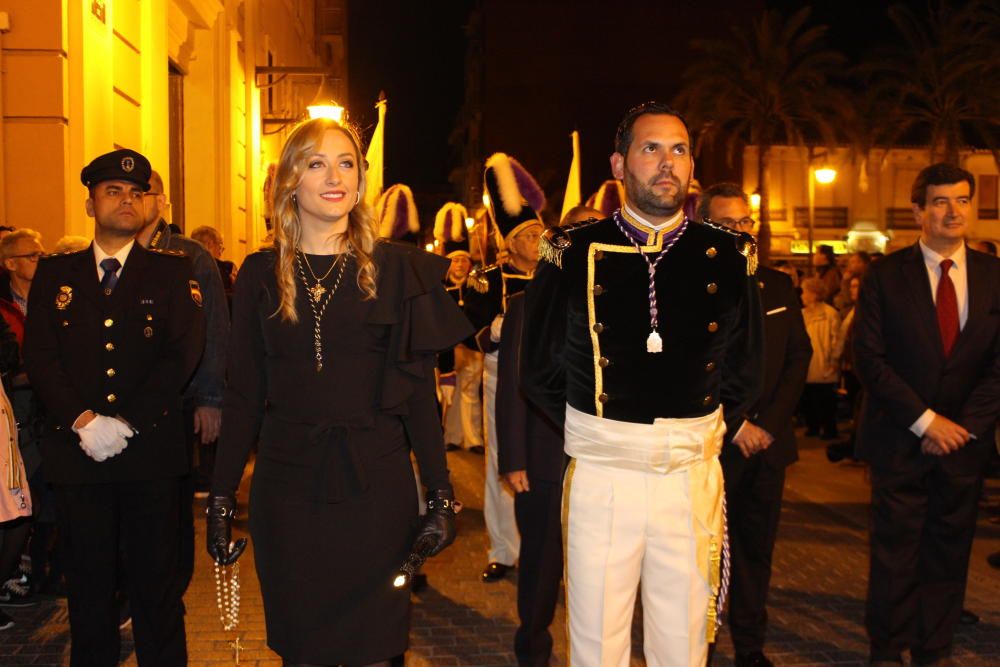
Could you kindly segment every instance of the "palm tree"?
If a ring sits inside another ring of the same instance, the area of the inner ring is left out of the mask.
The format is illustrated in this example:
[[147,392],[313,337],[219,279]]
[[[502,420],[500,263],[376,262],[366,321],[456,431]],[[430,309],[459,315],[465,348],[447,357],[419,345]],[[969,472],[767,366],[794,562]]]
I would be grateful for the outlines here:
[[970,144],[989,148],[1000,166],[1000,89],[997,85],[1000,75],[1000,12],[995,4],[982,0],[957,3],[942,0],[928,3],[922,13],[902,3],[890,6],[889,15],[902,40],[895,46],[876,53],[858,69],[868,92],[866,106],[874,112],[868,119],[867,149],[876,144],[892,147],[902,142],[928,144],[932,163],[941,160],[957,164],[960,149]]
[[760,196],[760,261],[767,262],[770,252],[770,226],[768,170],[771,147],[777,143],[803,146],[834,145],[838,138],[838,120],[851,117],[851,104],[834,78],[843,68],[846,59],[839,53],[829,49],[823,43],[826,26],[807,26],[810,10],[807,6],[786,19],[776,10],[766,10],[747,31],[743,25],[732,25],[726,39],[692,41],[696,55],[685,73],[685,86],[674,102],[686,114],[697,137],[698,151],[723,142],[730,164],[745,143],[758,146],[758,192]]

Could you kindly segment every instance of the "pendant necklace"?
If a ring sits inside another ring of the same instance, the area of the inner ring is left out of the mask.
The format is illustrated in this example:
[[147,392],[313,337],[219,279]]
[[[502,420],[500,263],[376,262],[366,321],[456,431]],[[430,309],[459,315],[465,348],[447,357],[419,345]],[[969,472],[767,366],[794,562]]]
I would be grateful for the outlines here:
[[[339,268],[334,285],[328,290],[319,282],[310,288],[303,266],[308,266],[308,260],[303,252],[297,250],[296,255],[299,276],[312,298],[308,300],[314,321],[313,333],[316,364],[316,372],[320,372],[323,367],[322,340],[321,335],[321,322],[326,309],[341,283],[350,251],[348,250],[336,258],[325,275],[316,281],[321,281],[331,274],[335,266],[339,264]],[[312,277],[316,279],[314,272]]]
[[655,277],[658,264],[683,234],[689,221],[685,218],[671,240],[662,248],[655,260],[650,260],[634,237],[627,230],[620,209],[614,212],[613,218],[620,231],[630,241],[647,265],[649,280],[649,305],[651,331],[646,342],[647,353],[661,353],[663,349],[662,339],[658,331],[658,310]]
[[301,251],[301,256],[314,282],[312,288],[306,282],[306,289],[310,294],[314,302],[318,303],[328,290],[322,285],[322,281],[326,279],[331,273],[337,264],[334,260],[327,272],[321,277],[317,277],[311,266],[305,253]]

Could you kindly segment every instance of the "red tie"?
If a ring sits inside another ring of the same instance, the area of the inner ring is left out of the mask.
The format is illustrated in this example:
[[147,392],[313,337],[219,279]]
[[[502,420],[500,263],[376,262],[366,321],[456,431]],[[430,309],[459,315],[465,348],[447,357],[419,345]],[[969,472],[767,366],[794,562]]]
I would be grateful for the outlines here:
[[949,275],[949,270],[955,263],[950,259],[941,260],[941,277],[937,288],[936,303],[938,322],[945,358],[949,357],[955,341],[959,332],[959,317],[956,292],[954,285]]

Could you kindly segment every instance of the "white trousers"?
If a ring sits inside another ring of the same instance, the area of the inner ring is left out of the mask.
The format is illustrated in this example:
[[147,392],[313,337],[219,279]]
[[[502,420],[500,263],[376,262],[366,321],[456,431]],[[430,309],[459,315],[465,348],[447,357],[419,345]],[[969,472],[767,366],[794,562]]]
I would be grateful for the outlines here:
[[507,565],[513,565],[517,562],[520,546],[520,538],[515,519],[513,493],[501,480],[498,467],[497,434],[495,415],[497,375],[497,353],[484,354],[483,392],[486,444],[486,465],[484,503],[484,518],[490,542],[487,562],[495,562]]
[[445,439],[449,443],[460,444],[466,449],[476,446],[483,446],[483,414],[481,392],[481,385],[483,378],[483,354],[460,344],[455,347],[455,359],[457,380],[456,397],[446,416],[446,431],[449,427],[450,417],[453,412],[457,424],[451,427],[456,439]]
[[694,667],[704,665],[707,659],[706,613],[710,595],[709,583],[698,572],[689,483],[689,470],[665,474],[617,468],[574,458],[566,475],[564,490],[564,524],[567,552],[567,603],[569,620],[570,664],[574,667],[628,667],[630,662],[632,617],[638,586],[641,580],[645,656],[648,667]]

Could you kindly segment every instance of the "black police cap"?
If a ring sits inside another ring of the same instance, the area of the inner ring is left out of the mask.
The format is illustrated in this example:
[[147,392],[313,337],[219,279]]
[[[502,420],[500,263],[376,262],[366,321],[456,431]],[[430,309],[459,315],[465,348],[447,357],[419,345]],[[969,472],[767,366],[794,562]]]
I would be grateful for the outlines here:
[[152,169],[148,159],[138,152],[128,149],[120,149],[97,157],[81,171],[81,181],[86,187],[91,188],[102,182],[112,180],[121,180],[135,183],[144,191],[148,191],[150,187],[149,180],[151,176]]

